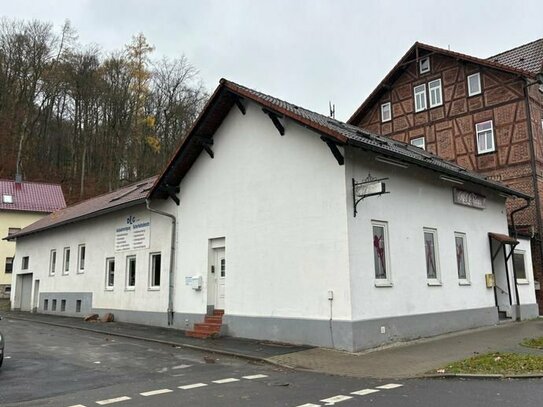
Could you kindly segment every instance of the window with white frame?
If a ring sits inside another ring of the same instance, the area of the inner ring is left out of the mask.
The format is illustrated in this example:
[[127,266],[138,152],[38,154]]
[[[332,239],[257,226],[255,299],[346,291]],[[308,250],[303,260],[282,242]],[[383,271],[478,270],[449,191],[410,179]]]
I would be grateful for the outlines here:
[[385,103],[384,102],[381,106],[381,121],[384,122],[390,121],[392,117],[391,116],[391,103],[389,102]]
[[135,288],[136,280],[136,257],[134,256],[128,256],[127,258],[126,271],[126,288],[131,289]]
[[513,265],[517,281],[517,283],[528,283],[526,272],[525,251],[521,250],[515,250],[513,254]]
[[476,124],[476,135],[478,154],[486,153],[495,151],[494,141],[493,122],[491,120]]
[[437,229],[423,228],[424,236],[425,258],[426,265],[427,279],[429,284],[440,284],[439,265],[438,251],[437,234]]
[[53,249],[50,252],[50,258],[49,273],[51,276],[55,275],[56,269],[56,251],[57,250]]
[[441,79],[439,79],[428,82],[429,100],[430,108],[436,107],[442,105],[442,90]]
[[419,60],[419,72],[422,74],[429,72],[430,72],[430,58],[428,57],[426,57]]
[[65,275],[69,273],[70,267],[70,256],[71,252],[69,247],[65,247],[64,249],[63,258],[63,267],[62,271]]
[[422,84],[417,86],[415,86],[414,89],[415,113],[416,112],[422,111],[426,109],[426,84]]
[[425,149],[425,137],[416,137],[418,138],[411,139],[410,144],[417,147],[422,148],[420,149]]
[[107,258],[106,261],[106,289],[113,289],[115,280],[115,259],[113,258]]
[[469,283],[469,273],[467,255],[467,245],[466,236],[464,233],[456,232],[454,236],[455,238],[455,248],[457,268],[458,278],[460,283],[463,284]]
[[84,244],[82,244],[78,246],[78,273],[83,273],[85,269],[86,248]]
[[472,96],[477,95],[481,93],[481,88],[480,73],[477,73],[470,75],[467,77],[468,91],[468,96]]
[[391,282],[389,266],[388,226],[387,222],[376,221],[372,221],[372,239],[374,259],[375,285],[390,285]]
[[25,256],[23,257],[22,258],[21,269],[24,270],[28,270],[29,266],[29,256]]
[[149,286],[151,288],[159,288],[161,284],[161,253],[150,253],[150,274],[149,279],[150,277]]

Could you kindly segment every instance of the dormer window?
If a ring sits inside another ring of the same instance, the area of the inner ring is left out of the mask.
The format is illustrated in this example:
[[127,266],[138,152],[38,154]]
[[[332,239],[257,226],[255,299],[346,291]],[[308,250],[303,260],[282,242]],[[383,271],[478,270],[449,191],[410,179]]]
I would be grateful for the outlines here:
[[426,57],[419,60],[419,70],[420,74],[424,74],[425,73],[430,72],[430,58],[428,57]]
[[6,204],[13,204],[13,196],[8,194],[3,194],[3,197],[2,202]]

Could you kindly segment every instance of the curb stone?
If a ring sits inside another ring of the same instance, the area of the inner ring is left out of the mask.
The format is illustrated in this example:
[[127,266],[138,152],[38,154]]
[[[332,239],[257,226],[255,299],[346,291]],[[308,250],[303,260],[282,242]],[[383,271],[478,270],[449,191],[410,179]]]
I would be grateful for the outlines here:
[[432,379],[441,378],[445,379],[450,378],[479,379],[524,379],[543,378],[543,373],[525,374],[514,375],[506,374],[477,374],[455,373],[438,373],[434,374],[426,374],[417,377],[423,378],[427,378]]

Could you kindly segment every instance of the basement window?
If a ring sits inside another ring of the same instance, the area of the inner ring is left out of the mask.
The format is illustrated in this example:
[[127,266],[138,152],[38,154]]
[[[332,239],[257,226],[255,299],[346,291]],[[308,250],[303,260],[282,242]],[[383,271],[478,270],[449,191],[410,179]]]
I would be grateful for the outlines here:
[[66,310],[66,301],[67,300],[63,299],[61,301],[61,312],[65,312]]
[[43,307],[44,311],[47,311],[49,307],[49,301],[50,300],[46,299],[45,298]]
[[57,301],[58,300],[54,299],[52,301],[52,311],[56,311],[57,307]]
[[76,300],[76,313],[80,313],[81,311],[82,300]]

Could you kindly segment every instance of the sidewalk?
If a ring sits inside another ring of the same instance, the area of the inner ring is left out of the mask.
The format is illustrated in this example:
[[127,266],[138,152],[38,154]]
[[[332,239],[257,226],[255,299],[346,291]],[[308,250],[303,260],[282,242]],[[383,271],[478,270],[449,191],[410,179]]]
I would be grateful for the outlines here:
[[366,378],[406,378],[419,376],[453,362],[479,354],[491,352],[512,352],[536,354],[543,356],[543,350],[526,348],[518,345],[524,338],[539,337],[543,336],[543,319],[514,323],[466,331],[400,344],[384,349],[373,350],[355,354],[327,349],[269,343],[253,340],[225,337],[217,339],[203,340],[186,337],[178,330],[116,322],[108,323],[91,323],[75,318],[11,311],[2,313],[3,317],[78,329],[168,344],[188,348],[271,363],[294,368],[330,374]]

